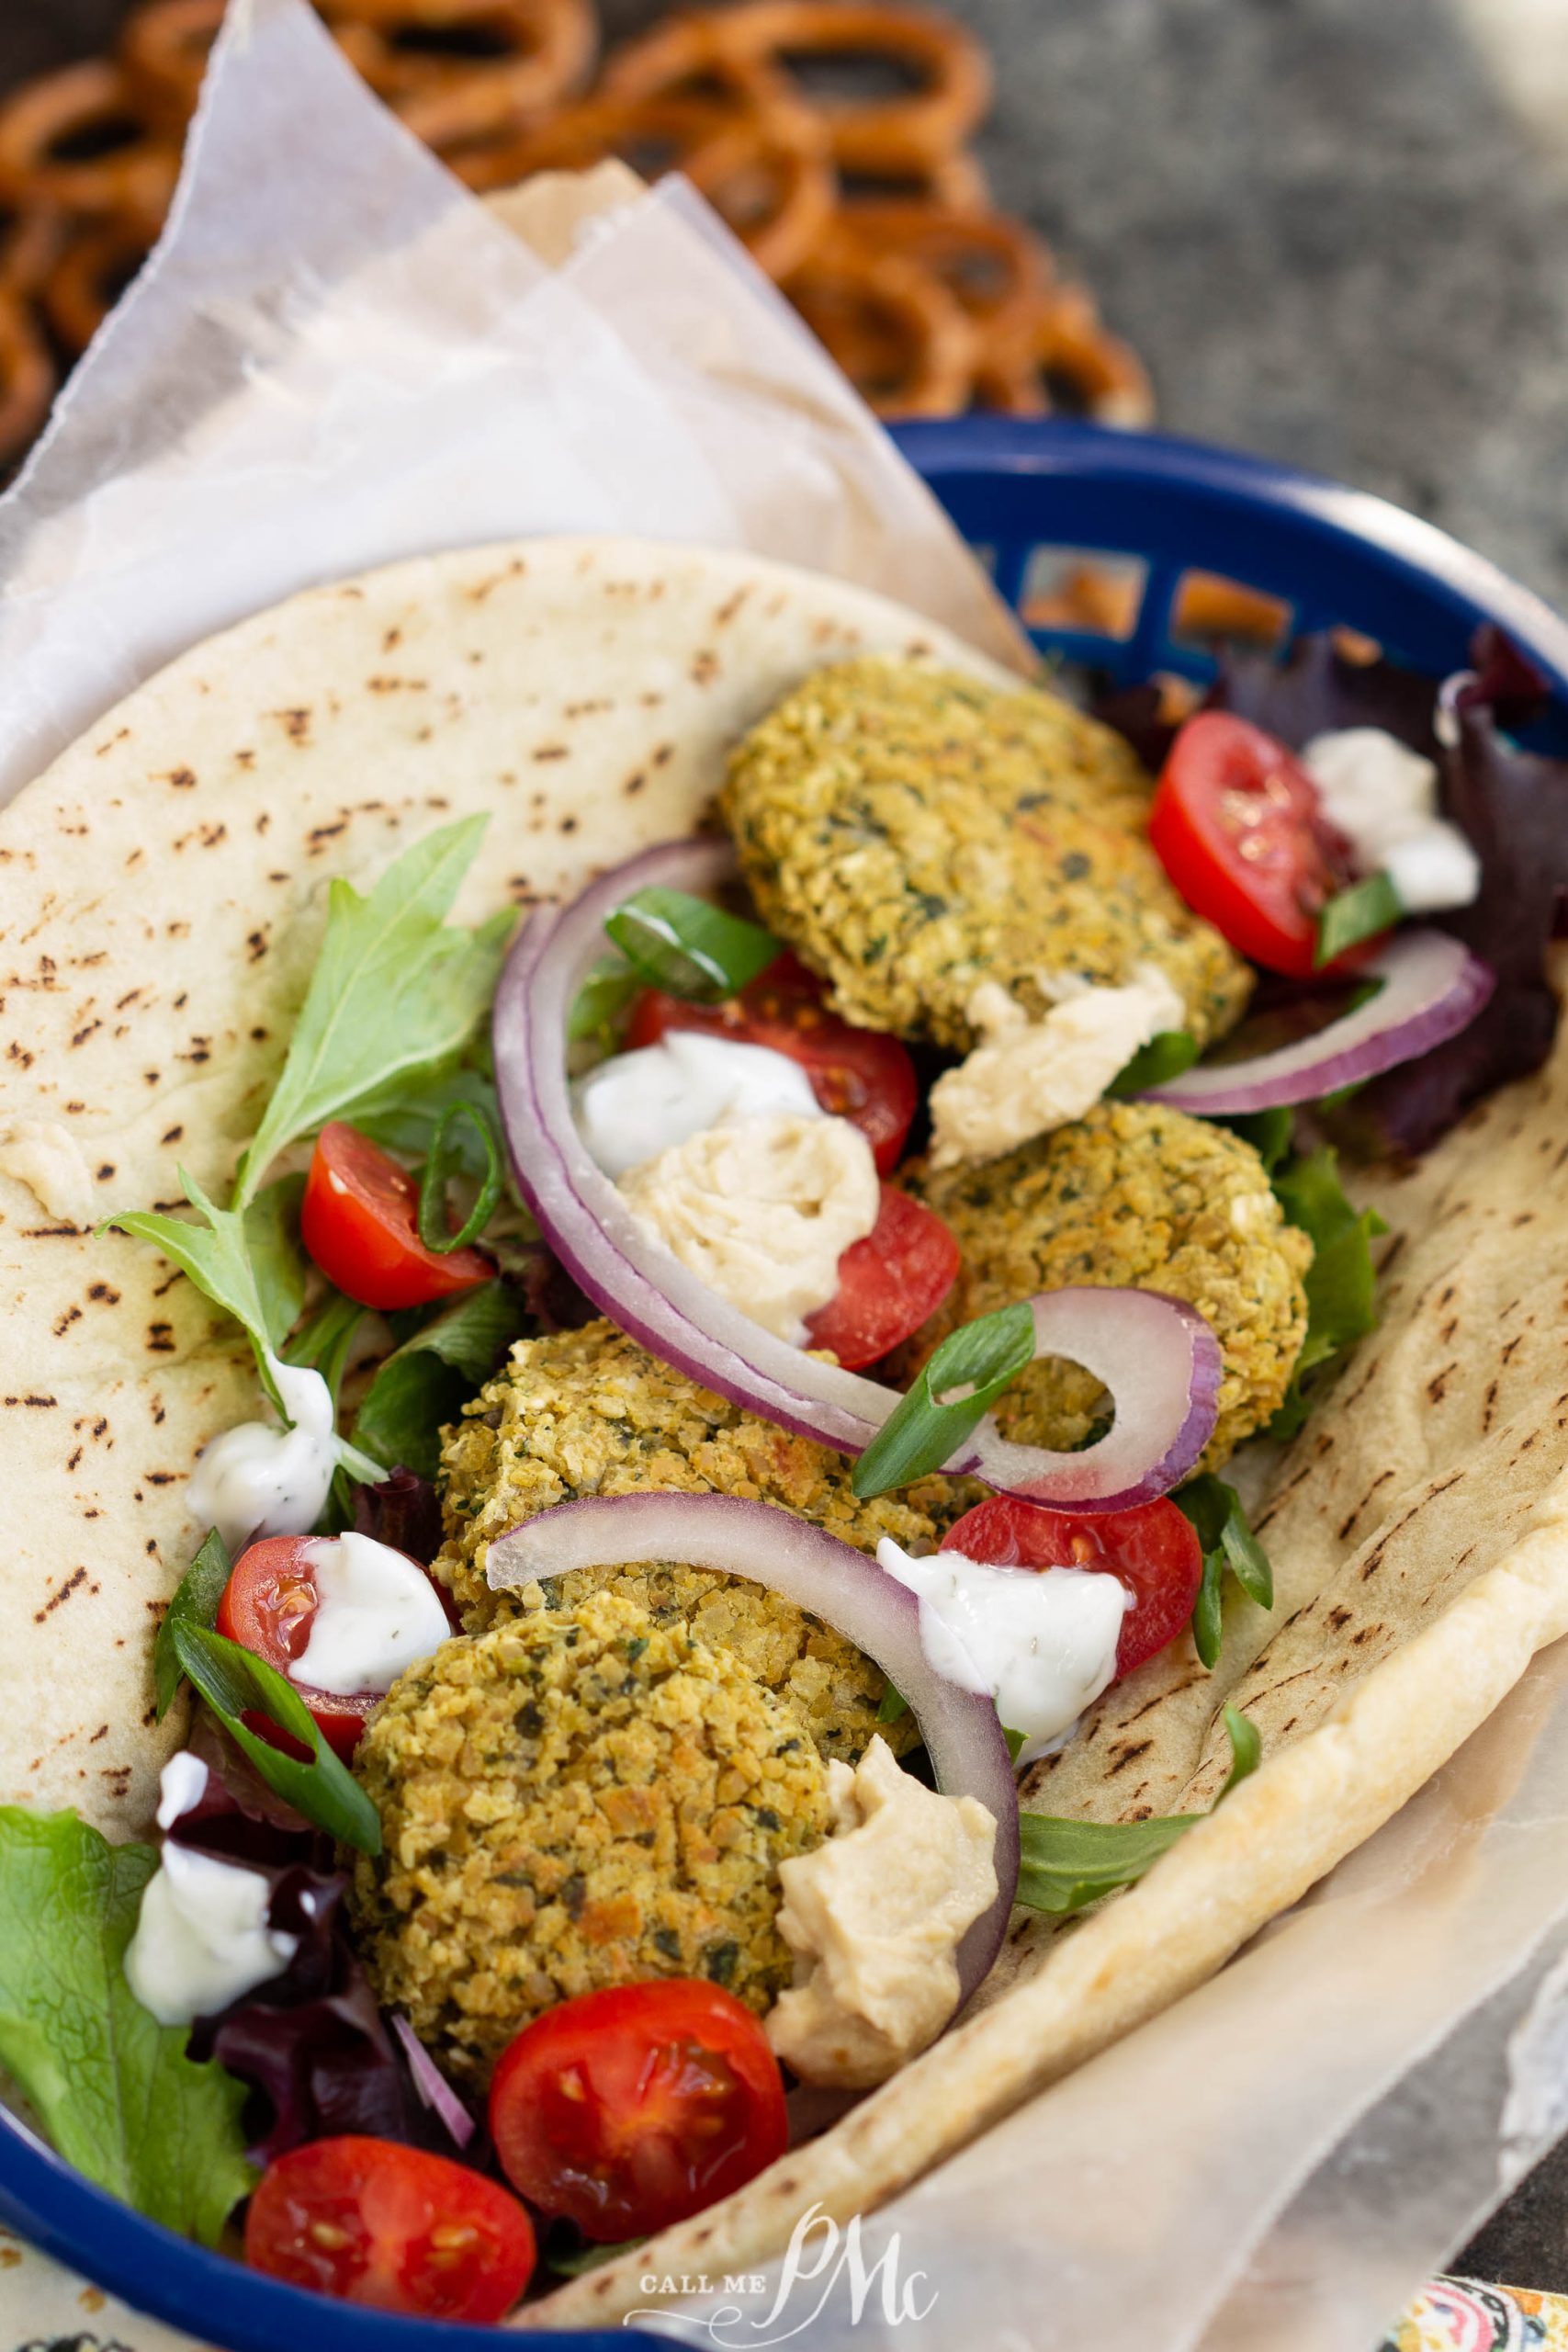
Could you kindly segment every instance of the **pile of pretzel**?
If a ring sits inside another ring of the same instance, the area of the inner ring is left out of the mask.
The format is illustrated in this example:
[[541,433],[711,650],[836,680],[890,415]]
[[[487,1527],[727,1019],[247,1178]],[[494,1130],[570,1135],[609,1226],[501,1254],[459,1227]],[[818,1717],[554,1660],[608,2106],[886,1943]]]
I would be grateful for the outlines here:
[[[745,0],[716,12],[674,16],[612,55],[594,82],[598,34],[592,0],[316,0],[339,45],[370,84],[474,190],[497,190],[544,168],[578,167],[619,155],[648,177],[679,167],[712,202],[883,413],[943,415],[976,405],[1035,414],[1059,401],[1108,422],[1143,424],[1153,410],[1148,380],[1135,356],[1104,329],[1086,290],[1059,277],[1042,241],[989,209],[985,180],[968,144],[990,99],[988,61],[968,31],[938,14],[864,0]],[[223,0],[141,0],[125,24],[118,52],[30,84],[0,107],[0,467],[18,456],[42,424],[63,368],[82,351],[151,246],[164,217]]]

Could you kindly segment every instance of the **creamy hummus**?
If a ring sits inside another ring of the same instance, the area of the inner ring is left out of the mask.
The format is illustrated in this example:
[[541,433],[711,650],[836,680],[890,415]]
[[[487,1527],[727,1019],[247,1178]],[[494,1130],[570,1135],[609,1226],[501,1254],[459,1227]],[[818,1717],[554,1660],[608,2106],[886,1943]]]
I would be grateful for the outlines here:
[[795,1979],[766,2019],[773,2052],[806,2082],[855,2089],[874,2087],[934,2041],[956,2010],[960,1989],[955,1953],[964,1933],[996,1898],[995,1819],[976,1799],[937,1795],[900,1769],[884,1740],[875,1737],[855,1769],[836,1760],[828,1767],[828,1792],[835,1815],[834,1833],[814,1851],[780,1865],[784,1901],[776,1924],[795,1957]]
[[1082,987],[1066,995],[1037,1023],[995,980],[981,984],[969,1001],[966,1016],[983,1041],[958,1068],[942,1075],[931,1089],[931,1165],[941,1168],[997,1158],[1032,1138],[1084,1117],[1138,1049],[1161,1032],[1185,1027],[1187,1017],[1181,1000],[1163,974],[1147,966],[1126,987]]
[[90,1170],[73,1135],[57,1122],[33,1118],[14,1120],[0,1135],[0,1171],[30,1189],[47,1215],[80,1227],[94,1222],[95,1198]]
[[859,1129],[840,1118],[779,1113],[727,1123],[691,1136],[621,1177],[618,1188],[633,1211],[690,1271],[775,1336],[799,1345],[808,1338],[804,1319],[836,1295],[840,1257],[874,1229],[880,1209],[880,1186],[870,1145]]

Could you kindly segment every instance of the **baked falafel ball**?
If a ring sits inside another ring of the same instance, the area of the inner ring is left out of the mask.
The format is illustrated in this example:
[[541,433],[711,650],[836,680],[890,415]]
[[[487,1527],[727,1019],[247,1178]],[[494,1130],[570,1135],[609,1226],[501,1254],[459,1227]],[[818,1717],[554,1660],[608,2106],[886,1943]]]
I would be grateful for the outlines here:
[[[1218,1421],[1201,1467],[1218,1469],[1241,1441],[1267,1424],[1282,1401],[1307,1329],[1304,1275],[1314,1256],[1309,1237],[1287,1222],[1256,1149],[1231,1131],[1169,1107],[1134,1102],[1100,1103],[1083,1118],[987,1163],[937,1170],[911,1164],[899,1180],[946,1220],[964,1253],[961,1275],[946,1303],[898,1358],[898,1375],[908,1381],[954,1327],[1034,1293],[1079,1283],[1153,1289],[1187,1300],[1206,1317],[1220,1342],[1224,1363]],[[1107,1392],[1088,1373],[1059,1359],[1043,1359],[1029,1367],[995,1407],[998,1425],[1012,1439],[1062,1450],[1082,1444],[1108,1408]]]
[[381,1815],[382,1853],[356,1858],[350,1896],[359,1947],[379,2002],[406,2011],[417,2033],[463,2081],[480,2086],[515,2032],[547,2007],[582,1992],[663,1976],[705,1976],[762,2012],[792,1978],[793,1959],[777,1928],[780,1862],[818,1845],[830,1826],[824,1765],[788,1703],[769,1691],[733,1654],[696,1644],[679,1623],[660,1626],[626,1597],[600,1592],[569,1611],[540,1611],[451,1642],[400,1679],[370,1723],[353,1768]]
[[698,1641],[732,1649],[765,1685],[788,1696],[825,1756],[856,1762],[879,1727],[900,1754],[917,1742],[911,1722],[878,1726],[877,1712],[886,1688],[882,1672],[834,1630],[755,1582],[665,1564],[576,1571],[518,1589],[493,1592],[484,1579],[489,1543],[537,1512],[581,1497],[654,1490],[710,1491],[781,1505],[869,1554],[886,1534],[906,1548],[931,1545],[974,1498],[964,1483],[935,1478],[869,1503],[855,1498],[846,1458],[748,1413],[658,1361],[604,1319],[575,1330],[518,1343],[508,1363],[447,1434],[443,1457],[446,1542],[434,1566],[472,1631],[530,1611],[570,1607],[597,1589],[629,1593],[662,1624],[683,1620]]
[[1054,696],[1027,688],[1009,690],[907,661],[865,658],[819,670],[777,706],[734,752],[719,806],[762,920],[830,984],[833,1007],[851,1022],[966,1053],[977,1041],[967,1010],[980,983],[998,982],[1034,1018],[1050,1010],[1051,984],[1070,974],[1104,986],[1130,983],[1143,965],[1158,968],[1183,1001],[1187,1025],[1202,1046],[1235,1023],[1252,986],[1249,967],[1175,892],[1146,838],[1151,783],[1125,741]]

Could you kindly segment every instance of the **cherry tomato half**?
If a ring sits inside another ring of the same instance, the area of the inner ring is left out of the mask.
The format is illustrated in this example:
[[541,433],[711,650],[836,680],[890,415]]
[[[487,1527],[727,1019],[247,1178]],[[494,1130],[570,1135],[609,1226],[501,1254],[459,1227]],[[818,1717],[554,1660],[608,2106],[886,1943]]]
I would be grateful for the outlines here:
[[832,1351],[845,1368],[855,1369],[875,1362],[918,1330],[946,1296],[957,1276],[962,1260],[958,1245],[943,1220],[924,1205],[885,1183],[877,1223],[871,1234],[844,1251],[839,1262],[839,1289],[834,1298],[807,1320],[810,1346]]
[[446,2157],[372,2137],[342,2135],[290,2150],[268,2167],[250,2201],[244,2233],[244,2256],[251,2267],[276,2278],[358,2305],[414,2317],[471,2323],[499,2322],[514,2306],[529,2282],[536,2261],[533,2226],[522,2203],[499,2184]]
[[698,1005],[649,989],[635,1003],[625,1042],[629,1049],[656,1044],[670,1028],[694,1030],[772,1048],[802,1065],[822,1108],[856,1125],[871,1142],[880,1174],[888,1174],[897,1164],[918,1104],[919,1089],[907,1047],[896,1037],[852,1026],[826,1008],[824,985],[787,953],[736,998],[717,1006]]
[[[215,1629],[290,1678],[290,1665],[305,1652],[320,1599],[309,1554],[313,1537],[269,1537],[251,1545],[235,1564],[219,1605]],[[299,1684],[299,1692],[328,1743],[345,1762],[352,1756],[367,1717],[384,1693],[326,1694]],[[249,1727],[294,1751],[300,1747],[262,1717],[246,1717]]]
[[757,2018],[734,1996],[705,1981],[670,1978],[582,1995],[542,2015],[519,2034],[501,2059],[491,2091],[489,2122],[500,2164],[518,2191],[548,2215],[568,2217],[594,2242],[614,2243],[653,2233],[693,2215],[752,2178],[784,2151],[789,2134],[779,2066]]
[[[1222,712],[1203,712],[1188,720],[1174,740],[1150,810],[1149,839],[1178,892],[1193,910],[1214,925],[1241,955],[1272,971],[1301,978],[1313,978],[1319,913],[1325,902],[1350,882],[1349,845],[1323,814],[1318,786],[1287,747],[1247,720]],[[1333,974],[1351,970],[1373,955],[1381,941],[1371,938],[1326,967]]]
[[1122,1679],[1174,1639],[1190,1621],[1201,1579],[1202,1559],[1196,1532],[1175,1504],[1164,1498],[1125,1511],[1099,1514],[1057,1511],[1017,1498],[996,1496],[963,1515],[943,1539],[944,1547],[994,1566],[1035,1568],[1071,1566],[1113,1574],[1134,1596],[1123,1621],[1116,1656],[1116,1679]]
[[335,1121],[322,1130],[315,1148],[301,1210],[301,1236],[312,1260],[339,1291],[378,1311],[417,1306],[477,1287],[494,1277],[495,1265],[481,1250],[470,1248],[443,1255],[423,1246],[417,1229],[418,1188],[411,1175],[390,1154],[347,1125]]

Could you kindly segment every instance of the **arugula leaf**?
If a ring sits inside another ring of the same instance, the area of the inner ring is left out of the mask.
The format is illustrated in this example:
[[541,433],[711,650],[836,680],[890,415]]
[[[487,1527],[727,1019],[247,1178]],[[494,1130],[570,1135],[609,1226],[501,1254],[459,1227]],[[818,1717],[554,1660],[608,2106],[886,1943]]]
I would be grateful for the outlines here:
[[312,1133],[401,1074],[423,1070],[462,1052],[490,1008],[516,911],[508,910],[473,933],[445,922],[489,819],[481,815],[442,829],[410,846],[364,898],[342,878],[332,885],[326,932],[282,1073],[240,1170],[233,1205],[249,1204],[269,1163],[291,1142]]
[[1376,1277],[1371,1253],[1371,1240],[1389,1229],[1375,1209],[1356,1213],[1338,1182],[1337,1151],[1326,1146],[1310,1155],[1298,1155],[1274,1174],[1273,1186],[1286,1217],[1312,1238],[1315,1256],[1303,1280],[1308,1306],[1308,1328],[1285,1399],[1269,1426],[1269,1435],[1281,1441],[1296,1435],[1313,1409],[1320,1368],[1377,1326]]
[[783,943],[757,924],[730,914],[698,897],[670,888],[651,885],[624,902],[605,920],[604,932],[643,978],[656,987],[686,999],[713,1003],[735,997],[783,955]]
[[875,1720],[880,1724],[891,1724],[899,1721],[909,1713],[909,1704],[890,1682],[886,1686],[878,1707]]
[[[258,1656],[205,1626],[182,1618],[174,1628],[172,1642],[177,1663],[269,1787],[309,1820],[342,1842],[372,1856],[381,1851],[380,1822],[374,1804],[326,1742],[302,1698],[288,1679]],[[309,1759],[288,1755],[250,1730],[243,1717],[256,1713],[310,1750]]]
[[157,1721],[162,1722],[186,1678],[176,1650],[175,1629],[182,1622],[209,1629],[215,1625],[218,1608],[231,1571],[230,1555],[217,1529],[210,1531],[188,1568],[160,1624],[154,1644],[153,1663]]
[[268,1339],[275,1352],[279,1351],[303,1309],[307,1282],[307,1264],[299,1234],[299,1216],[306,1181],[303,1173],[286,1176],[263,1188],[244,1213],[244,1243],[249,1256]]
[[185,1194],[205,1222],[201,1225],[155,1211],[127,1211],[106,1219],[98,1231],[115,1228],[152,1242],[208,1298],[236,1318],[248,1332],[268,1395],[287,1422],[288,1419],[269,1363],[274,1339],[268,1317],[287,1303],[268,1236],[276,1230],[276,1214],[265,1209],[260,1224],[266,1271],[260,1278],[253,1258],[247,1216],[240,1211],[218,1209],[183,1166],[177,1171]]
[[1191,1620],[1194,1644],[1201,1663],[1212,1671],[1221,1650],[1223,1581],[1228,1568],[1248,1595],[1263,1608],[1272,1607],[1273,1579],[1268,1556],[1249,1525],[1235,1489],[1209,1472],[1189,1481],[1170,1498],[1195,1529],[1203,1555],[1203,1577]]
[[1386,871],[1380,870],[1331,897],[1319,910],[1314,967],[1320,970],[1353,946],[1390,930],[1401,921],[1404,911],[1393,881]]
[[857,1498],[866,1500],[940,1468],[976,1426],[993,1401],[1033,1359],[1035,1342],[1032,1313],[1027,1301],[1020,1301],[963,1325],[943,1340],[855,1464],[851,1484]]
[[453,1420],[525,1329],[527,1312],[516,1288],[498,1280],[468,1293],[421,1328],[380,1366],[363,1402],[355,1425],[354,1441],[384,1470],[405,1467],[434,1483],[440,1465],[440,1429]]
[[0,2062],[17,2082],[59,2154],[89,2179],[171,2230],[215,2245],[234,2206],[255,2185],[240,2121],[248,2089],[216,2064],[194,2064],[186,2055],[186,2030],[163,2027],[136,2001],[124,1976],[123,1961],[158,1855],[147,1846],[111,1844],[71,1812],[47,1816],[8,1806],[0,1810]]
[[[1134,1883],[1204,1815],[1179,1815],[1132,1824],[1101,1824],[1053,1817],[1024,1810],[1020,1814],[1022,1856],[1017,1901],[1055,1916],[1077,1912],[1118,1888]],[[1215,1802],[1216,1806],[1258,1767],[1261,1752],[1258,1734],[1250,1720],[1227,1705],[1222,1713],[1233,1756],[1231,1770]]]
[[1199,1059],[1199,1047],[1195,1037],[1185,1030],[1160,1031],[1134,1054],[1105,1091],[1110,1099],[1123,1099],[1165,1082],[1190,1069]]
[[336,1405],[353,1346],[367,1309],[336,1291],[330,1292],[286,1350],[289,1365],[314,1369],[321,1374]]

